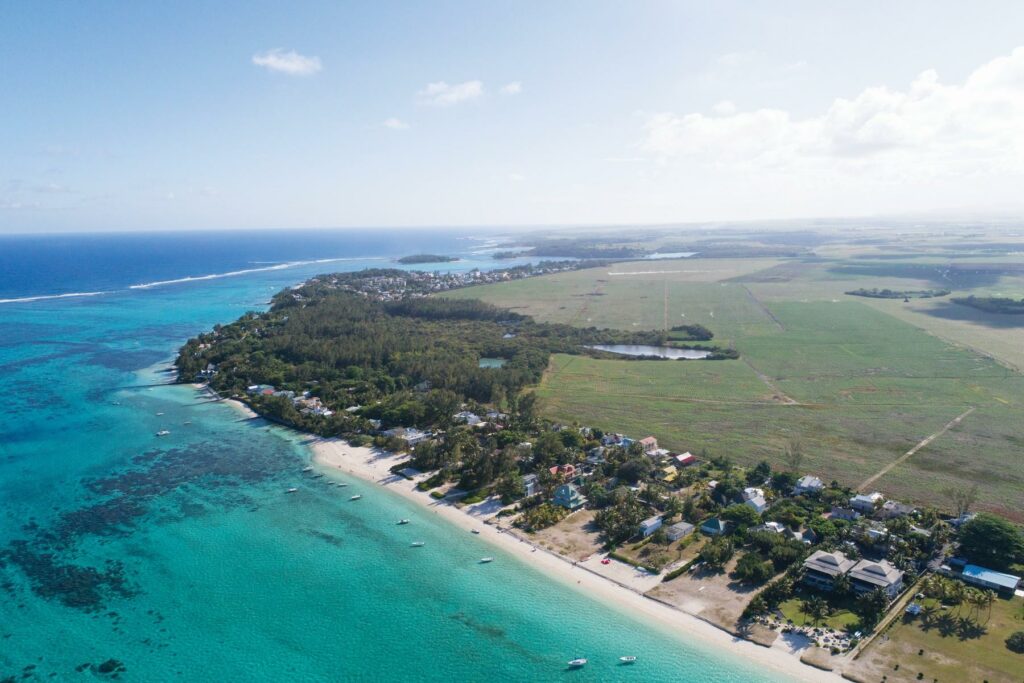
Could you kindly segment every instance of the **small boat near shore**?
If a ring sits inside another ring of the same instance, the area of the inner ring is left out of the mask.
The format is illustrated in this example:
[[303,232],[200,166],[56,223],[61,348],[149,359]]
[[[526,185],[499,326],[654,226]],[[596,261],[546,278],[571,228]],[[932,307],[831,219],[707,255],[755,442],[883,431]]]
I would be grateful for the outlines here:
[[351,501],[355,501],[361,499],[362,496],[358,494],[351,496],[350,499]]
[[570,660],[567,664],[569,668],[580,668],[586,665],[589,661],[585,658],[575,658],[577,659]]
[[476,534],[480,534],[480,531],[477,529],[473,529],[472,528],[471,533]]
[[305,473],[307,473],[313,471],[313,466],[305,466],[301,471]]
[[286,493],[294,493],[298,491],[298,489],[293,487],[294,488],[288,488],[286,491]]
[[479,560],[479,563],[482,564],[493,562],[494,558],[492,557],[484,557]]
[[404,525],[409,524],[411,520],[407,519],[402,519],[397,522],[398,525]]
[[170,431],[166,430],[161,430],[157,432],[156,431],[156,436],[160,437],[165,436],[170,434]]
[[620,663],[625,664],[634,664],[637,660],[637,656],[623,656],[619,658]]
[[426,543],[422,541],[415,541],[410,544],[412,548],[413,547],[423,547]]

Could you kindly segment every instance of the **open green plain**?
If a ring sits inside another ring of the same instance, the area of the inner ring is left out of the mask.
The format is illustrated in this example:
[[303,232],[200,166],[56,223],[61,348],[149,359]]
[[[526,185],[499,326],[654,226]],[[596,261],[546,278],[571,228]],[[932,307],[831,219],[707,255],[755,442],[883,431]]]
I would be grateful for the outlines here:
[[[920,504],[949,506],[946,489],[979,483],[981,506],[1024,521],[1024,379],[1009,356],[968,326],[955,327],[950,335],[914,322],[919,314],[903,303],[848,296],[842,292],[864,286],[902,288],[934,286],[931,270],[885,263],[883,269],[845,267],[849,262],[689,259],[676,261],[636,262],[459,291],[454,295],[478,298],[547,320],[625,329],[650,329],[687,322],[704,324],[715,332],[717,343],[736,347],[740,361],[615,361],[563,355],[554,357],[538,393],[549,417],[642,436],[653,433],[665,447],[727,456],[744,465],[766,459],[778,465],[785,450],[798,442],[804,454],[803,470],[856,487],[879,474],[930,435],[940,435],[870,483],[871,488]],[[1012,350],[1020,328],[992,331],[988,336]],[[950,422],[972,409],[967,416],[944,431]],[[978,276],[991,288],[992,276]]]

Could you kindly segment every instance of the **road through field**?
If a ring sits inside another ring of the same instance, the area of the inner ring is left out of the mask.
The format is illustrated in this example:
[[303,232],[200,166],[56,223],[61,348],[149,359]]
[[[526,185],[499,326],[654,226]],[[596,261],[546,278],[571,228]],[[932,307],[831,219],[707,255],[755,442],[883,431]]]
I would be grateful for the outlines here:
[[877,473],[860,484],[857,490],[864,491],[871,485],[894,468],[904,462],[953,427],[957,425],[965,418],[975,411],[975,407],[970,407],[969,409],[949,422],[940,430],[930,435],[924,439],[902,456],[885,467]]

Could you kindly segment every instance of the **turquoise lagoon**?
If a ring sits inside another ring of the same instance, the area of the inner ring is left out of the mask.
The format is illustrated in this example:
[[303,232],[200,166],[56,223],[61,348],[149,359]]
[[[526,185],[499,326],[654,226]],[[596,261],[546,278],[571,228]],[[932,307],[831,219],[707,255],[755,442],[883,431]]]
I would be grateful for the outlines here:
[[[391,493],[356,480],[343,490],[301,472],[310,457],[302,436],[243,416],[185,386],[161,386],[171,377],[164,371],[177,346],[196,332],[262,306],[273,292],[333,266],[309,265],[95,296],[0,304],[0,380],[5,398],[0,430],[0,680],[95,680],[95,665],[114,658],[124,665],[120,680],[324,681],[489,680],[768,681],[770,675],[675,635],[657,631],[548,578],[475,537],[458,530]],[[592,661],[583,671],[566,671],[564,662],[581,655]],[[636,667],[615,666],[622,653],[641,657]],[[350,261],[344,269],[381,265],[379,261]],[[454,265],[461,269],[490,264],[468,260]],[[494,564],[476,564],[481,555],[495,555]],[[409,548],[411,537],[427,542],[424,548]],[[394,524],[402,516],[414,520],[408,527]]]

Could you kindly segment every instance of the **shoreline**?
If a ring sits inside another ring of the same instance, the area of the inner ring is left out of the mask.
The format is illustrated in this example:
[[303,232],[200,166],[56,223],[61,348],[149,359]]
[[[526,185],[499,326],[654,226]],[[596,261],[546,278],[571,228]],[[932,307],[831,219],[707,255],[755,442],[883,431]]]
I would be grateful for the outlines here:
[[787,680],[812,681],[842,681],[838,673],[821,670],[802,663],[798,657],[777,647],[765,647],[737,637],[698,617],[643,595],[640,590],[567,559],[514,534],[488,523],[492,510],[482,509],[480,516],[461,510],[444,501],[431,498],[428,492],[416,490],[416,482],[427,475],[410,480],[390,472],[391,467],[408,458],[372,448],[351,446],[343,440],[314,437],[305,443],[312,453],[312,464],[327,475],[342,472],[375,484],[423,507],[465,531],[477,530],[479,538],[514,555],[548,577],[639,621],[645,621],[677,640],[698,638],[708,651],[743,657],[750,665],[767,669]]

